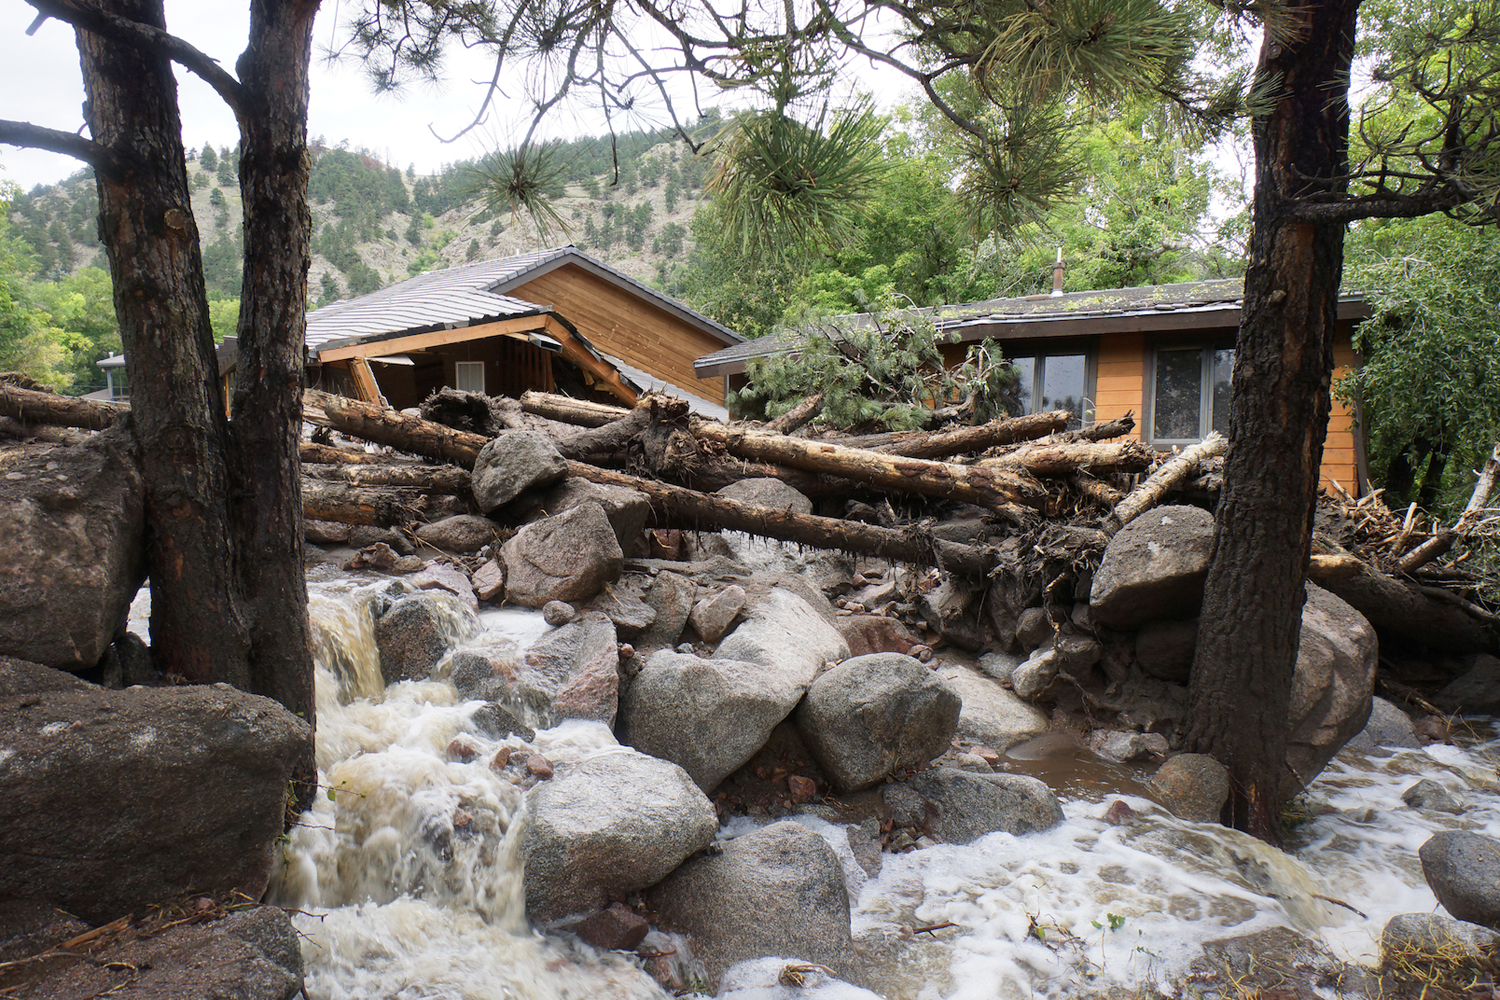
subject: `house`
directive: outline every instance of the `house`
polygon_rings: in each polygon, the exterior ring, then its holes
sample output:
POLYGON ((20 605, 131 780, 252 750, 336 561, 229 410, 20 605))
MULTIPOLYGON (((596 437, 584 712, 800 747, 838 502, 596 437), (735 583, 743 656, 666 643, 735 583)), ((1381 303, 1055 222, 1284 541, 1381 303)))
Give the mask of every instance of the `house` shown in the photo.
POLYGON ((307 315, 310 384, 372 402, 383 398, 397 408, 413 407, 441 386, 515 397, 526 390, 602 393, 629 404, 648 389, 681 396, 698 412, 723 416, 723 380, 698 378, 693 359, 744 341, 739 335, 573 247, 568 246, 425 273, 375 292, 314 310, 307 315))
MULTIPOLYGON (((1229 383, 1244 291, 1240 278, 1166 285, 1000 299, 925 310, 943 332, 957 334, 959 342, 942 347, 949 364, 957 364, 972 345, 987 339, 995 341, 1020 371, 1022 404, 1027 412, 1070 408, 1081 420, 1108 421, 1132 412, 1137 420, 1133 438, 1161 449, 1198 442, 1212 429, 1227 430, 1229 383)), ((1369 478, 1356 415, 1334 399, 1322 467, 1324 484, 1333 479, 1352 492, 1364 492, 1369 478)), ((721 377, 730 389, 744 384, 750 359, 789 349, 788 342, 768 337, 723 348, 698 358, 694 366, 700 378, 721 377)), ((1340 297, 1334 359, 1339 373, 1358 364, 1351 342, 1352 328, 1371 311, 1361 296, 1346 293, 1340 297)))

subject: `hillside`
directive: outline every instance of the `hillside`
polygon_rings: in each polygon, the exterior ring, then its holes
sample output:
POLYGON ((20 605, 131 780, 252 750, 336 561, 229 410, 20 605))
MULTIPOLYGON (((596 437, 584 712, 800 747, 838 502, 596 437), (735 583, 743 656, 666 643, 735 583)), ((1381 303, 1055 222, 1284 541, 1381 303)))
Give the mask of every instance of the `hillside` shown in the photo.
MULTIPOLYGON (((483 164, 467 161, 450 165, 436 175, 424 176, 383 163, 367 152, 314 141, 309 194, 314 220, 309 306, 314 306, 383 287, 423 271, 572 242, 639 281, 659 282, 665 268, 692 249, 691 220, 701 198, 706 165, 667 134, 638 132, 619 137, 613 155, 607 136, 557 143, 552 152, 561 172, 550 202, 565 228, 540 234, 531 218, 489 208, 477 189, 483 164), (612 166, 618 155, 618 184, 612 166)), ((13 231, 31 250, 38 265, 32 277, 55 281, 91 266, 105 267, 96 232, 97 199, 90 171, 82 171, 54 185, 39 185, 13 199, 10 215, 13 231)), ((238 299, 241 266, 240 199, 232 149, 207 147, 189 154, 193 212, 200 230, 210 300, 238 299)))

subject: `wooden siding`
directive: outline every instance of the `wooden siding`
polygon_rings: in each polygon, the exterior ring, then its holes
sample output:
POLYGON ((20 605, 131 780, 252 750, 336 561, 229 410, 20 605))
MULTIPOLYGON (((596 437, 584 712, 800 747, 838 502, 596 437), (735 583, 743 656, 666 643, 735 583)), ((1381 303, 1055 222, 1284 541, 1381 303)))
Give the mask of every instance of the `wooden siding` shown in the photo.
POLYGON ((1117 419, 1131 412, 1137 422, 1131 438, 1138 441, 1142 439, 1145 355, 1145 336, 1139 333, 1127 333, 1100 338, 1096 362, 1095 419, 1101 422, 1117 419))
POLYGON ((579 330, 595 347, 703 399, 723 404, 724 387, 722 378, 699 379, 692 368, 694 359, 725 347, 724 343, 664 310, 570 263, 507 291, 509 295, 550 305, 579 330))
MULTIPOLYGON (((1321 470, 1323 488, 1328 488, 1330 480, 1336 480, 1344 489, 1356 494, 1362 491, 1363 485, 1359 483, 1358 469, 1359 465, 1355 424, 1352 413, 1335 397, 1332 402, 1321 470)), ((1334 379, 1355 367, 1357 360, 1352 346, 1350 324, 1341 323, 1334 342, 1334 379)))

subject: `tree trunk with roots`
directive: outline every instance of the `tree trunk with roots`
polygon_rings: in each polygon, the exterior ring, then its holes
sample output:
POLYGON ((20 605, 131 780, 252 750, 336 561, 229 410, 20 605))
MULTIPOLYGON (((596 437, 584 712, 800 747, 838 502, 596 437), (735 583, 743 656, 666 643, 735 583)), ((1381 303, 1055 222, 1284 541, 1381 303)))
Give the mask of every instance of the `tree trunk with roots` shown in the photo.
POLYGON ((1327 420, 1345 224, 1299 219, 1295 207, 1345 191, 1349 118, 1347 90, 1359 0, 1312 0, 1289 6, 1297 31, 1266 34, 1256 75, 1274 96, 1274 107, 1253 122, 1257 166, 1252 239, 1234 367, 1229 445, 1191 682, 1190 748, 1216 756, 1229 770, 1231 790, 1223 821, 1271 843, 1279 843, 1291 687, 1299 643, 1305 572, 1327 420))

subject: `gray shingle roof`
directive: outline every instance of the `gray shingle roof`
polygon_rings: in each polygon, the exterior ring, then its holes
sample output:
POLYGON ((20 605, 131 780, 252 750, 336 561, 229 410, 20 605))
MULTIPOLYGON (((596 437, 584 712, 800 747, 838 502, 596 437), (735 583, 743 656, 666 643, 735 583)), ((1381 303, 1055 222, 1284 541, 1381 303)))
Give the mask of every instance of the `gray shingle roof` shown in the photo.
MULTIPOLYGON (((1237 312, 1243 299, 1243 280, 1236 278, 1153 286, 1066 293, 1060 296, 1036 295, 918 309, 915 313, 932 317, 939 329, 967 334, 962 339, 980 339, 979 328, 1027 325, 1026 336, 1047 337, 1047 323, 1058 323, 1057 333, 1063 333, 1062 323, 1068 323, 1070 333, 1086 333, 1090 319, 1102 324, 1106 320, 1167 314, 1201 314, 1218 317, 1237 312)), ((742 370, 747 359, 791 349, 797 338, 785 339, 773 335, 730 346, 695 360, 695 368, 700 376, 742 370)), ((1346 292, 1341 295, 1340 317, 1368 315, 1360 294, 1346 292)), ((831 322, 856 328, 870 325, 870 314, 835 317, 831 322)))
POLYGON ((570 245, 428 272, 368 294, 308 312, 307 345, 314 351, 338 345, 397 333, 410 334, 549 313, 552 307, 504 294, 508 290, 564 264, 573 263, 624 287, 685 319, 729 345, 744 340, 739 335, 570 245))

